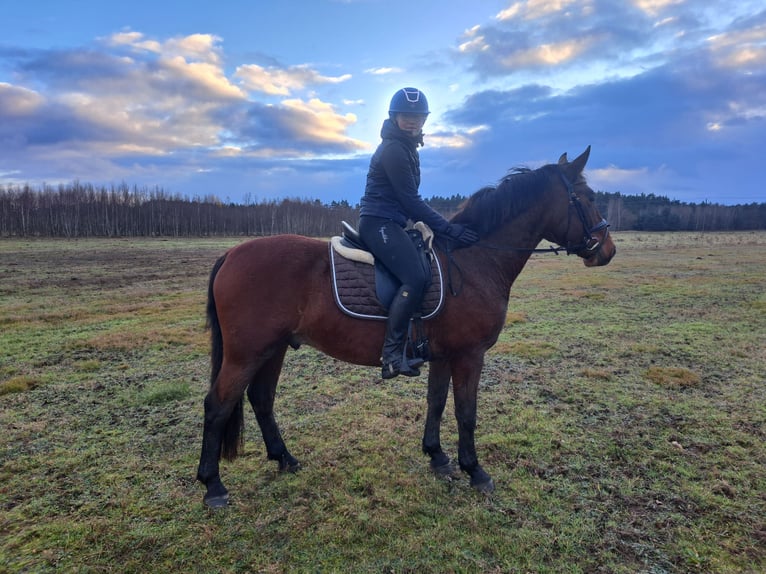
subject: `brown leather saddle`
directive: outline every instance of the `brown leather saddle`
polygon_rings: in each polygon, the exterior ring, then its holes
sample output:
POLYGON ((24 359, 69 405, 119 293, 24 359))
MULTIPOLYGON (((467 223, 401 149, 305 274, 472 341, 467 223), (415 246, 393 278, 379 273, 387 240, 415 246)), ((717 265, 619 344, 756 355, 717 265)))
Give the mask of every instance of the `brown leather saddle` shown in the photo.
MULTIPOLYGON (((341 311, 355 318, 386 320, 387 310, 400 285, 396 278, 366 250, 356 230, 344 221, 342 235, 332 237, 329 244, 334 299, 341 311)), ((429 319, 438 314, 444 302, 444 286, 442 270, 439 261, 429 246, 430 238, 424 238, 424 234, 433 234, 428 227, 417 223, 409 232, 415 241, 420 241, 424 247, 424 256, 429 259, 431 271, 431 282, 424 296, 420 312, 421 319, 429 319)))

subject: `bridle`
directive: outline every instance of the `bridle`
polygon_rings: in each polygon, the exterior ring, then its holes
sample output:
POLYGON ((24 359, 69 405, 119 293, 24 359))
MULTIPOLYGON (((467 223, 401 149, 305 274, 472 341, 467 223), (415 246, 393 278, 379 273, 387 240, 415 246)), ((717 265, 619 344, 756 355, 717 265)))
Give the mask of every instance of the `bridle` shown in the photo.
POLYGON ((568 255, 577 255, 587 259, 595 254, 601 245, 601 241, 606 239, 608 235, 609 222, 603 218, 593 226, 589 225, 581 200, 574 191, 574 187, 563 172, 559 170, 559 175, 567 190, 569 201, 569 206, 567 230, 567 236, 571 222, 571 217, 573 208, 581 223, 583 230, 583 236, 581 242, 577 244, 568 243, 564 246, 560 245, 543 248, 530 248, 499 246, 481 241, 474 245, 477 247, 505 251, 514 251, 532 253, 552 253, 559 254, 562 250, 568 255), (602 240, 599 239, 592 234, 606 230, 602 240))
POLYGON ((597 252, 601 244, 601 240, 592 234, 605 230, 603 239, 607 238, 609 231, 610 224, 607 220, 603 218, 593 226, 589 226, 584 209, 580 200, 574 191, 574 187, 562 171, 559 174, 562 181, 566 186, 569 198, 569 214, 568 229, 571 222, 572 207, 578 216, 583 228, 583 235, 581 243, 572 245, 569 241, 565 248, 557 248, 566 250, 567 255, 574 254, 587 259, 597 252))
MULTIPOLYGON (((578 255, 586 260, 596 254, 601 245, 602 241, 592 234, 605 230, 603 240, 608 237, 610 223, 604 218, 594 225, 589 225, 582 202, 575 192, 573 185, 562 171, 559 171, 559 175, 567 190, 569 201, 567 231, 567 236, 571 222, 572 210, 576 213, 582 225, 583 235, 581 242, 575 245, 568 241, 566 246, 559 245, 546 248, 529 248, 500 246, 482 242, 474 243, 475 247, 505 251, 513 251, 531 253, 558 253, 564 250, 567 255, 578 255)), ((446 253, 448 262, 447 266, 448 282, 452 295, 457 296, 462 289, 462 279, 457 289, 453 285, 452 268, 455 267, 462 278, 462 272, 453 257, 451 249, 447 249, 446 253)))

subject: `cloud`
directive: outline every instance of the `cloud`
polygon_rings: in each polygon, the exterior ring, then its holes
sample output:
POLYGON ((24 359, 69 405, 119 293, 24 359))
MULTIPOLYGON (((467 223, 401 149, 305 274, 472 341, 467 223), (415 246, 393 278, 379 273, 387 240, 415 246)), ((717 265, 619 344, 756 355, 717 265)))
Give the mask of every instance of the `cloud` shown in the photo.
POLYGON ((596 42, 593 38, 581 38, 550 44, 544 44, 525 50, 518 50, 514 53, 497 59, 503 68, 514 69, 538 66, 555 66, 572 60, 584 53, 596 42))
POLYGON ((400 73, 404 71, 402 68, 394 67, 380 67, 376 68, 369 68, 363 71, 367 74, 376 75, 386 75, 400 73))
POLYGON ((715 62, 718 66, 748 70, 758 72, 766 68, 766 22, 755 22, 745 27, 715 35, 708 38, 708 46, 715 62))
POLYGON ((570 0, 545 1, 530 0, 525 2, 515 2, 498 14, 493 21, 469 29, 457 40, 456 53, 459 59, 465 61, 475 73, 484 78, 500 77, 519 72, 543 77, 554 69, 560 73, 567 70, 597 71, 602 74, 607 69, 621 69, 626 63, 661 64, 663 60, 652 62, 652 57, 665 53, 667 46, 682 47, 685 27, 695 15, 682 6, 675 12, 663 12, 662 25, 654 26, 652 14, 665 9, 670 3, 655 3, 651 6, 593 0, 578 2, 570 0))
POLYGON ((637 7, 648 15, 655 16, 670 6, 682 4, 685 0, 633 0, 633 2, 637 7))
POLYGON ((39 94, 31 90, 21 87, 14 86, 8 83, 0 82, 0 99, 3 103, 2 113, 8 118, 29 116, 38 111, 44 102, 44 98, 39 94))
POLYGON ((137 177, 167 169, 206 173, 218 158, 255 157, 317 158, 324 154, 352 153, 367 149, 366 143, 348 136, 346 132, 356 121, 355 114, 343 114, 309 91, 319 85, 345 82, 351 75, 325 76, 306 65, 267 69, 254 65, 239 66, 230 78, 225 71, 221 39, 214 35, 200 34, 158 40, 133 31, 123 31, 99 40, 99 48, 85 47, 77 49, 6 52, 5 63, 14 65, 14 83, 0 83, 0 171, 34 174, 51 182, 66 173, 66 178, 98 178, 105 173, 117 178, 129 173, 137 177), (291 93, 304 95, 281 100, 259 101, 258 97, 291 93))
POLYGON ((251 154, 270 157, 282 154, 287 157, 316 157, 326 154, 334 154, 354 152, 368 149, 369 145, 346 135, 346 130, 356 122, 356 116, 352 114, 339 115, 331 105, 314 98, 307 101, 296 99, 284 100, 278 105, 253 102, 232 116, 229 139, 245 152, 251 154))
POLYGON ((491 87, 468 94, 460 105, 445 112, 442 119, 454 128, 455 137, 469 141, 456 156, 447 147, 423 152, 424 170, 442 186, 467 181, 462 172, 491 173, 518 163, 537 165, 554 161, 560 152, 578 153, 589 144, 594 145, 587 175, 596 189, 629 193, 654 193, 688 201, 699 201, 702 187, 715 191, 728 203, 753 201, 760 191, 750 175, 766 138, 766 75, 763 57, 766 44, 766 11, 746 16, 707 13, 704 21, 685 4, 667 2, 629 6, 600 3, 601 15, 582 23, 560 11, 577 11, 579 7, 528 2, 512 4, 494 23, 470 29, 458 39, 456 55, 491 87), (556 37, 557 47, 584 40, 576 58, 568 56, 565 50, 548 52, 550 61, 546 63, 546 39, 556 37), (651 32, 640 43, 639 27, 627 18, 633 9, 632 18, 647 18, 641 25, 651 32), (607 16, 623 22, 607 31, 599 21, 607 16), (630 64, 629 73, 610 74, 608 70, 621 68, 627 60, 630 64), (437 165, 460 171, 443 174, 437 165), (548 67, 558 67, 556 76, 545 72, 548 67))
MULTIPOLYGON (((561 12, 571 5, 575 4, 576 0, 529 0, 525 2, 516 2, 496 15, 496 19, 500 21, 509 20, 518 17, 528 20, 533 20, 556 13, 561 12)), ((586 5, 590 3, 585 2, 586 5)))
POLYGON ((259 92, 270 95, 279 95, 286 96, 310 86, 315 86, 325 84, 335 84, 347 81, 351 78, 350 73, 335 77, 324 76, 306 65, 302 65, 285 68, 271 67, 265 68, 255 64, 248 64, 237 68, 235 75, 248 90, 259 92))

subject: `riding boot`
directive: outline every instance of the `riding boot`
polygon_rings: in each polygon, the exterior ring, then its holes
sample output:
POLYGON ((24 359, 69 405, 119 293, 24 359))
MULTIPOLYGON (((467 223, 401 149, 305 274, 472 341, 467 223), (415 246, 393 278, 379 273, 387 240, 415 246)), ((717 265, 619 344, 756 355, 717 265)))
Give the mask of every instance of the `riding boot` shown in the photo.
POLYGON ((382 377, 387 380, 400 374, 407 376, 418 376, 421 372, 412 366, 406 357, 405 348, 409 325, 412 314, 417 304, 413 305, 408 290, 401 290, 395 297, 389 308, 385 336, 382 353, 382 377))

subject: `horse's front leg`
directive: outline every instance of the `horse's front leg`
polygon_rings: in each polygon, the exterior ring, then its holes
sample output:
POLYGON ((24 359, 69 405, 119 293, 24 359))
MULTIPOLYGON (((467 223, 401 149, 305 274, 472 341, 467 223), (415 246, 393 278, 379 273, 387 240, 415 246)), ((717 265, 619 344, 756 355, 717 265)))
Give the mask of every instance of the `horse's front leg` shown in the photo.
POLYGON ((485 472, 479 463, 476 453, 474 436, 477 418, 477 399, 478 387, 484 360, 484 354, 476 352, 464 355, 452 361, 452 376, 455 407, 455 413, 458 425, 459 444, 458 449, 458 458, 460 468, 469 474, 472 486, 480 492, 489 493, 494 490, 494 484, 489 474, 485 472))
POLYGON ((454 471, 449 457, 443 452, 440 441, 440 426, 448 395, 451 373, 449 365, 446 361, 432 361, 429 367, 427 402, 427 414, 422 445, 423 452, 431 457, 430 467, 437 475, 448 476, 454 471))

